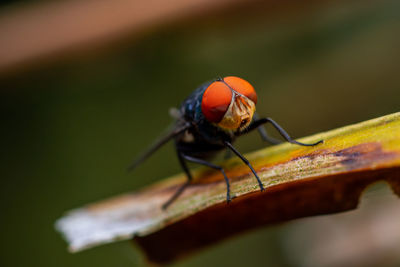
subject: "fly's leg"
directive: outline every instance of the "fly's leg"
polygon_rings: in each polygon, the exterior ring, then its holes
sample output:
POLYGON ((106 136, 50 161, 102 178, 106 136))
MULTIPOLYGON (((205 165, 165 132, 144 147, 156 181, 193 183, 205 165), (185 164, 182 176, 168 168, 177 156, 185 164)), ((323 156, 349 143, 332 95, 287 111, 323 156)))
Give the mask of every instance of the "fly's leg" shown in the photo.
POLYGON ((191 182, 192 180, 192 176, 183 157, 183 153, 178 150, 177 149, 177 154, 179 161, 179 162, 187 177, 187 181, 183 184, 178 189, 170 199, 162 205, 162 209, 164 210, 168 208, 168 206, 178 198, 178 196, 182 194, 182 193, 185 189, 191 182))
POLYGON ((224 145, 230 149, 234 153, 248 166, 255 176, 255 179, 256 177, 258 183, 261 190, 262 192, 264 189, 263 185, 260 179, 252 166, 248 160, 238 151, 233 146, 230 142, 226 141, 224 141, 224 145))
POLYGON ((281 142, 281 141, 272 137, 267 134, 267 132, 263 126, 264 125, 260 125, 257 129, 260 135, 263 140, 264 141, 268 142, 272 144, 280 144, 281 142))
POLYGON ((230 185, 229 180, 223 168, 219 166, 204 160, 196 158, 186 155, 182 154, 183 158, 188 161, 191 162, 206 166, 220 171, 223 175, 226 183, 227 189, 227 195, 226 199, 228 204, 231 200, 230 193, 230 185))
MULTIPOLYGON (((258 131, 260 135, 263 140, 264 141, 268 142, 272 144, 277 144, 281 143, 281 141, 270 136, 268 134, 265 128, 264 129, 264 125, 260 125, 257 127, 257 131, 258 131)), ((256 121, 259 120, 259 115, 256 113, 254 113, 253 117, 255 122, 256 121)), ((249 127, 248 130, 249 131, 250 131, 249 127)))
POLYGON ((302 143, 295 140, 291 138, 287 132, 278 124, 273 120, 270 118, 263 118, 255 121, 249 126, 247 130, 250 131, 260 127, 262 125, 266 123, 271 123, 273 126, 280 134, 284 139, 293 144, 295 144, 303 146, 314 146, 324 142, 322 141, 324 140, 320 140, 317 142, 309 144, 302 143))
POLYGON ((178 189, 174 194, 167 202, 163 204, 162 209, 167 209, 169 205, 173 203, 182 193, 186 187, 190 184, 192 180, 192 176, 189 170, 185 161, 186 160, 190 162, 196 163, 210 167, 219 170, 223 174, 227 187, 227 200, 228 204, 231 200, 230 193, 230 184, 225 172, 222 167, 218 166, 206 161, 196 158, 185 155, 181 152, 177 151, 178 158, 181 165, 187 176, 188 180, 180 187, 178 189))

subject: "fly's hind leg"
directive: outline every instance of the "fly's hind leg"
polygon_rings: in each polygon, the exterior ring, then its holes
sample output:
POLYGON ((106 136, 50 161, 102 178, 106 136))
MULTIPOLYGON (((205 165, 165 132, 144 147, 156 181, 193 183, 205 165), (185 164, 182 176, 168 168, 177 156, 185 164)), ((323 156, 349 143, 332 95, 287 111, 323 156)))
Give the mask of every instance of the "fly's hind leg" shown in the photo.
POLYGON ((177 199, 179 195, 181 195, 185 188, 190 184, 192 180, 192 176, 183 157, 183 154, 177 148, 177 154, 179 162, 187 177, 187 181, 183 184, 178 189, 174 194, 168 201, 163 204, 162 209, 167 209, 170 204, 177 199))
POLYGON ((221 166, 216 165, 207 161, 193 157, 186 155, 182 155, 185 160, 212 168, 218 170, 223 174, 227 187, 227 195, 226 199, 228 204, 231 200, 230 193, 230 185, 229 180, 224 170, 221 166))
POLYGON ((226 199, 228 204, 231 200, 230 193, 230 185, 229 180, 223 168, 219 166, 204 160, 193 157, 186 155, 179 151, 177 151, 178 155, 178 158, 180 162, 182 167, 187 175, 188 179, 188 181, 181 186, 175 193, 161 208, 166 209, 184 190, 190 183, 192 179, 191 173, 190 172, 186 164, 185 160, 212 168, 218 170, 223 174, 227 187, 227 195, 226 199))

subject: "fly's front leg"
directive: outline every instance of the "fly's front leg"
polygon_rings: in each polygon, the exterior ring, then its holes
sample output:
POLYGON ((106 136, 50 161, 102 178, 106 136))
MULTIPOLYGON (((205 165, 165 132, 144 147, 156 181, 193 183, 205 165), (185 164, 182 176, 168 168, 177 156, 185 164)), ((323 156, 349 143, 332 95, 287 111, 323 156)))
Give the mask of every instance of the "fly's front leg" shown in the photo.
POLYGON ((284 139, 293 144, 295 144, 303 146, 314 146, 324 142, 322 141, 324 140, 320 140, 317 142, 309 144, 302 143, 295 140, 290 137, 289 135, 280 125, 270 118, 263 118, 255 121, 249 126, 247 130, 249 131, 253 130, 257 128, 257 129, 262 125, 266 123, 271 123, 273 127, 277 130, 284 139))
POLYGON ((263 185, 260 179, 252 166, 248 160, 238 151, 233 146, 230 142, 226 141, 224 141, 224 145, 227 147, 234 153, 248 166, 255 176, 262 192, 264 189, 263 185))
MULTIPOLYGON (((264 141, 268 142, 272 144, 277 144, 281 143, 281 141, 270 136, 268 134, 264 126, 265 125, 258 125, 260 126, 256 127, 258 132, 263 140, 264 141)), ((256 113, 254 113, 253 118, 254 122, 255 121, 259 120, 259 115, 256 113)), ((249 131, 250 131, 250 128, 246 129, 249 131)))

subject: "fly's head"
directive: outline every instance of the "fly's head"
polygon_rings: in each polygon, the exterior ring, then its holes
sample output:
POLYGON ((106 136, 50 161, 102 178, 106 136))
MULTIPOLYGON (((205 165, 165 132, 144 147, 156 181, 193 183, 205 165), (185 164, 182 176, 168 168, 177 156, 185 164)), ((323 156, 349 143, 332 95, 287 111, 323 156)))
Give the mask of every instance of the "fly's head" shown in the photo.
POLYGON ((228 131, 242 131, 248 127, 252 120, 255 110, 255 106, 257 102, 257 96, 255 91, 251 84, 240 78, 232 76, 229 76, 211 83, 204 93, 202 100, 202 112, 206 119, 221 129, 228 131))
POLYGON ((252 119, 253 115, 255 111, 255 106, 254 102, 250 100, 246 97, 240 95, 236 95, 238 96, 234 96, 228 108, 221 121, 217 125, 224 129, 232 130, 236 131, 237 130, 241 131, 248 127, 252 119))

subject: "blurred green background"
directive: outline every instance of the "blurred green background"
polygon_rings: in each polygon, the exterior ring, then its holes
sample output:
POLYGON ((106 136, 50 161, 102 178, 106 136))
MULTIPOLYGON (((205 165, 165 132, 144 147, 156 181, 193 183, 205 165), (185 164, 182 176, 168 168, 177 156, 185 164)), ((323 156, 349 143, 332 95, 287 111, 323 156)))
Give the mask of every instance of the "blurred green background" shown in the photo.
MULTIPOLYGON (((50 63, 45 62, 11 74, 0 74, 1 144, 2 180, 1 189, 1 243, 0 266, 134 266, 143 264, 144 260, 139 251, 128 242, 121 242, 96 248, 76 254, 68 254, 64 240, 54 229, 54 222, 67 210, 120 193, 135 190, 180 171, 171 143, 132 173, 127 174, 125 170, 133 158, 150 144, 171 121, 167 110, 179 104, 198 85, 217 76, 234 75, 248 79, 257 90, 259 99, 257 109, 260 114, 274 118, 294 137, 300 137, 399 111, 400 83, 400 1, 381 1, 328 1, 303 8, 297 4, 295 8, 288 6, 275 12, 267 12, 268 5, 218 14, 193 19, 188 22, 156 27, 137 38, 128 38, 106 50, 70 58, 64 57, 50 63)), ((299 220, 283 225, 264 228, 221 243, 174 265, 179 266, 244 266, 304 266, 292 258, 285 245, 291 237, 287 232, 303 222, 299 220)), ((248 152, 265 146, 255 133, 238 140, 237 147, 244 152, 248 152)), ((0 9, 14 5, 13 1, 7 1, 0 9)))

